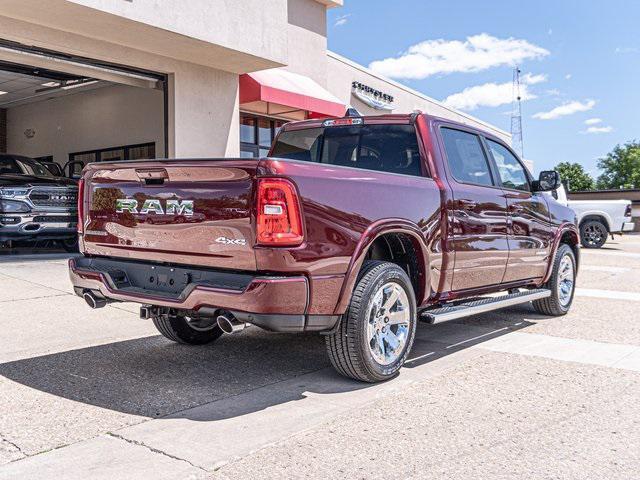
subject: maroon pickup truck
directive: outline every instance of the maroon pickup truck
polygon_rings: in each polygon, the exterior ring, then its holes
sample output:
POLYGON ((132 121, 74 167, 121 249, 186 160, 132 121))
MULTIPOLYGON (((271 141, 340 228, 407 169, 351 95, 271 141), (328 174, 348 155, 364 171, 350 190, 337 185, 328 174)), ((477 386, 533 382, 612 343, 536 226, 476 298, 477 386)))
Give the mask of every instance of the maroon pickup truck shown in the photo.
POLYGON ((76 292, 94 309, 119 300, 141 303, 141 317, 151 319, 159 331, 170 340, 187 344, 204 344, 252 324, 276 332, 318 332, 326 336, 327 353, 336 369, 343 375, 370 382, 386 380, 398 372, 411 350, 418 320, 436 323, 531 301, 536 310, 547 315, 564 315, 572 303, 579 256, 575 213, 541 192, 557 189, 560 180, 555 172, 542 172, 535 181, 506 143, 489 133, 443 119, 419 113, 306 121, 287 124, 279 133, 268 158, 168 160, 89 164, 82 177, 79 198, 79 242, 82 256, 70 260, 70 276, 76 292))

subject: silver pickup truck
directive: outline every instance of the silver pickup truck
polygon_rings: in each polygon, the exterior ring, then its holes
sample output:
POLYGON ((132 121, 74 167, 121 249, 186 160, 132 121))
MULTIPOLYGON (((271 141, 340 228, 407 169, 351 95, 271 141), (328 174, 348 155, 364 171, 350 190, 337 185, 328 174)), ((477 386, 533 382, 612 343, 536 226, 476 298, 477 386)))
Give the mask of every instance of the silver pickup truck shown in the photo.
POLYGON ((72 251, 77 248, 77 196, 78 188, 75 181, 67 178, 54 176, 44 165, 33 159, 24 156, 0 154, 0 246, 9 244, 16 241, 56 240, 67 250, 72 251))

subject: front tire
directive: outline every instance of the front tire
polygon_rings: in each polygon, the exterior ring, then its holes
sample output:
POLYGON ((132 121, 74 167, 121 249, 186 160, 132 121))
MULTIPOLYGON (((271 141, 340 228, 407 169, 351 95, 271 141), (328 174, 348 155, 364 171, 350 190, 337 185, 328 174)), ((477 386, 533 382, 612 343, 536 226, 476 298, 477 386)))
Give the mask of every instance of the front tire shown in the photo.
POLYGON ((168 339, 177 343, 193 345, 202 345, 211 343, 220 337, 223 333, 215 321, 215 319, 196 319, 188 317, 175 315, 160 315, 152 319, 155 326, 160 333, 168 339))
POLYGON ((553 293, 549 297, 531 302, 538 313, 551 316, 561 316, 566 314, 569 310, 571 306, 575 292, 576 264, 575 256, 570 246, 562 243, 559 247, 554 260, 553 270, 550 278, 543 288, 549 289, 553 293))
POLYGON ((590 220, 583 223, 580 227, 580 231, 581 245, 585 248, 601 248, 606 242, 608 234, 608 229, 603 223, 597 220, 590 220))
POLYGON ((326 337, 327 352, 333 366, 342 375, 358 380, 372 383, 387 380, 395 376, 404 363, 411 349, 415 336, 417 319, 415 294, 409 277, 398 265, 389 262, 367 261, 363 266, 356 285, 347 311, 342 317, 337 329, 326 337))

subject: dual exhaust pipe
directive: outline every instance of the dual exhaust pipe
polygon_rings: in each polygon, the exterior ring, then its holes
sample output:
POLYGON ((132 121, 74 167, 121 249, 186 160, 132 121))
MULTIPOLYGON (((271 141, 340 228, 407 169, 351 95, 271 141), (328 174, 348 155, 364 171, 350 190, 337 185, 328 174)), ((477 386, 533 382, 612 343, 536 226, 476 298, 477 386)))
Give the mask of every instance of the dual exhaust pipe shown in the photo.
MULTIPOLYGON (((238 320, 234 315, 229 312, 221 310, 216 318, 216 322, 219 328, 226 334, 232 334, 240 332, 247 328, 250 324, 238 320)), ((83 298, 89 307, 93 309, 104 308, 110 301, 98 293, 91 290, 87 290, 82 294, 83 298)), ((152 308, 145 306, 141 306, 141 318, 149 318, 153 316, 152 308)))

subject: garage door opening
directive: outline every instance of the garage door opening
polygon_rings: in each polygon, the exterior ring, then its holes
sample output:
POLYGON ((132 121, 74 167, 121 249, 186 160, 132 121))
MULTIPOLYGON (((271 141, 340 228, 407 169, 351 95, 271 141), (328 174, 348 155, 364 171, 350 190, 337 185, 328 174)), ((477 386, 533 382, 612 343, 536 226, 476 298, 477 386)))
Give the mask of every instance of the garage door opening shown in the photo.
POLYGON ((167 106, 164 77, 160 74, 151 75, 76 59, 58 58, 51 54, 6 48, 0 41, 0 253, 14 253, 22 247, 61 247, 65 238, 72 243, 75 229, 75 185, 82 168, 89 163, 106 161, 151 159, 167 156, 167 106), (19 58, 30 63, 16 63, 19 58))

